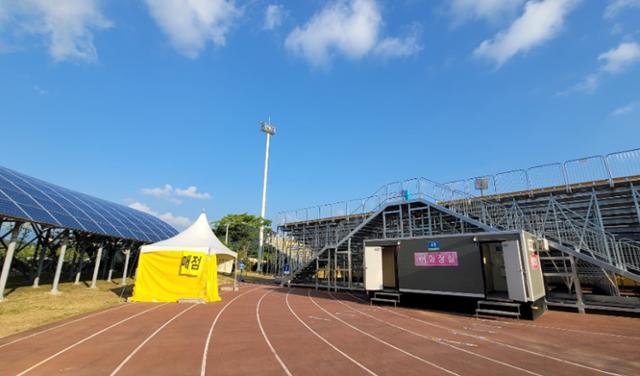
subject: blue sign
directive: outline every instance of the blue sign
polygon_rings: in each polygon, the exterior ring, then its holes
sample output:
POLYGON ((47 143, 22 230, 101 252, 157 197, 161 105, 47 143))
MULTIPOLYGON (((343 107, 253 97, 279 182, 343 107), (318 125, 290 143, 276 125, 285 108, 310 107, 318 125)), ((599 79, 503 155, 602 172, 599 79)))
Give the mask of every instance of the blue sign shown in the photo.
POLYGON ((289 265, 287 264, 285 264, 283 268, 283 273, 288 275, 290 271, 289 265))
POLYGON ((436 251, 440 250, 440 243, 437 241, 429 241, 427 245, 428 252, 429 251, 436 251))

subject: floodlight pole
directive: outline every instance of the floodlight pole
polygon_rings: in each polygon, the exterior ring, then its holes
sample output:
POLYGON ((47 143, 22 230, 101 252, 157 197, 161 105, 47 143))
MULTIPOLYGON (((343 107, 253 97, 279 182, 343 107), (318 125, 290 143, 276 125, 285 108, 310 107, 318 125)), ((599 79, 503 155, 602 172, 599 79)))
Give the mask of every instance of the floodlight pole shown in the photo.
MULTIPOLYGON (((264 122, 264 120, 261 124, 260 130, 266 134, 266 144, 263 179, 262 199, 260 219, 264 222, 266 211, 266 195, 267 191, 268 169, 270 145, 270 137, 276 133, 276 128, 271 125, 270 121, 264 122)), ((259 245, 258 254, 257 271, 259 274, 262 270, 262 264, 264 245, 264 223, 261 222, 259 234, 259 245)))

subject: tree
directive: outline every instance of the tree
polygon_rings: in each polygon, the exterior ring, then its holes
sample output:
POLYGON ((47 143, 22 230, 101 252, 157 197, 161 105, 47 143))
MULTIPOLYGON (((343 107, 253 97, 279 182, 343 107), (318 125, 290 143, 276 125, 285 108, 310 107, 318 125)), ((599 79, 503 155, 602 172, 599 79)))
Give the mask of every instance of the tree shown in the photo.
POLYGON ((265 225, 265 235, 270 231, 271 221, 266 219, 264 220, 252 214, 244 213, 242 214, 229 214, 217 221, 212 222, 213 230, 217 237, 224 242, 228 224, 229 240, 227 246, 237 253, 240 260, 245 260, 251 257, 257 257, 259 237, 259 230, 261 225, 265 225))

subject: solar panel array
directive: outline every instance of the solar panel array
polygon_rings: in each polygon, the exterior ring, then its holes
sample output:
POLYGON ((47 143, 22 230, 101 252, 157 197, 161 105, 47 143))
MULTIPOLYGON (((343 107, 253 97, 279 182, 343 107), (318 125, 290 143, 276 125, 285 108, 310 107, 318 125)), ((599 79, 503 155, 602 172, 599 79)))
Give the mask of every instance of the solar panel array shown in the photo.
POLYGON ((175 229, 158 218, 131 208, 67 189, 17 172, 0 166, 0 215, 17 219, 113 237, 148 242, 154 242, 166 239, 178 233, 175 229))

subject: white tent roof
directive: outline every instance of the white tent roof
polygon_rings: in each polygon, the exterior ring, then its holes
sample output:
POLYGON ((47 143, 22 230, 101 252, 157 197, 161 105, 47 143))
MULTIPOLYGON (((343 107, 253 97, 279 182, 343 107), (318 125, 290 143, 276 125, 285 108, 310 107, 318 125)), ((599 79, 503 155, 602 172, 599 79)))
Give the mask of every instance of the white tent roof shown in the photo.
POLYGON ((225 255, 233 258, 237 258, 237 254, 226 247, 215 235, 211 229, 206 214, 202 213, 196 221, 185 230, 171 238, 155 243, 148 245, 141 246, 141 252, 145 253, 149 252, 164 251, 199 251, 211 255, 225 255))

